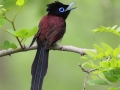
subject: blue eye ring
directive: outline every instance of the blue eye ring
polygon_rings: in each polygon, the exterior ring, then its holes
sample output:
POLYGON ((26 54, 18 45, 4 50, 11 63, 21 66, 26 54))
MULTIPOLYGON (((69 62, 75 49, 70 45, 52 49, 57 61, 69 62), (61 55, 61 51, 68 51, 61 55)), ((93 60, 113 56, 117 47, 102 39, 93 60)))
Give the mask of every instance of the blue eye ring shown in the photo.
POLYGON ((64 12, 66 10, 62 7, 60 7, 59 10, 59 12, 64 12))

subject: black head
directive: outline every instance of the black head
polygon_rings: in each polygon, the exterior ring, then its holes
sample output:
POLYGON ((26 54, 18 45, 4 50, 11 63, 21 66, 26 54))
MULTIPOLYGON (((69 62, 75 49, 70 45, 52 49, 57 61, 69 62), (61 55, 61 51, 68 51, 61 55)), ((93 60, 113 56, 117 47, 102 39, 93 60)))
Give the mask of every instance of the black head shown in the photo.
POLYGON ((72 3, 69 5, 62 4, 62 3, 58 1, 54 1, 56 2, 46 5, 49 7, 45 10, 47 10, 48 14, 52 15, 56 15, 61 17, 65 19, 66 19, 72 9, 76 9, 74 8, 70 8, 70 6, 71 6, 75 3, 72 3))

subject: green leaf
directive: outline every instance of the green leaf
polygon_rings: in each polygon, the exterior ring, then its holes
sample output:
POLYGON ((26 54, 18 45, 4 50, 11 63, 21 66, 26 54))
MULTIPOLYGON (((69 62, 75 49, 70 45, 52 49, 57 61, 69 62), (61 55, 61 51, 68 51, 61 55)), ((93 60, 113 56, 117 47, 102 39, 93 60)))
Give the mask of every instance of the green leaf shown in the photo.
POLYGON ((94 64, 92 67, 97 69, 101 69, 100 66, 94 64))
POLYGON ((115 28, 118 26, 116 25, 112 27, 108 27, 100 26, 101 27, 93 30, 94 33, 103 32, 107 32, 115 34, 119 36, 120 36, 120 34, 119 32, 118 34, 119 30, 114 30, 119 28, 115 28))
POLYGON ((95 65, 92 61, 90 62, 86 62, 81 65, 83 66, 88 65, 89 66, 96 69, 102 69, 97 65, 95 65))
POLYGON ((5 49, 11 48, 10 47, 10 43, 7 39, 6 41, 5 39, 4 44, 5 49))
POLYGON ((116 48, 113 52, 113 56, 116 57, 118 57, 118 54, 120 54, 120 48, 116 48))
POLYGON ((11 43, 10 46, 10 48, 15 49, 17 48, 17 45, 13 43, 11 43))
POLYGON ((27 38, 32 36, 36 34, 38 30, 38 27, 36 26, 34 27, 30 30, 27 28, 25 28, 21 30, 19 30, 15 32, 12 30, 12 33, 10 30, 10 33, 14 34, 14 36, 23 38, 27 38))
POLYGON ((107 61, 103 61, 99 63, 101 64, 100 65, 104 68, 109 68, 110 67, 110 63, 107 61))
POLYGON ((8 10, 4 8, 0 8, 0 17, 2 18, 6 17, 4 16, 7 11, 8 10))
POLYGON ((105 43, 101 43, 102 46, 105 50, 105 56, 109 56, 113 54, 113 50, 112 47, 105 43))
POLYGON ((8 32, 13 35, 14 35, 15 31, 12 29, 7 29, 7 33, 8 32))
POLYGON ((89 60, 87 57, 83 56, 81 56, 81 59, 85 60, 89 60))
POLYGON ((101 32, 99 30, 95 29, 91 31, 95 32, 93 33, 96 33, 101 32))
POLYGON ((114 29, 114 31, 117 27, 117 25, 114 26, 110 29, 114 29))
POLYGON ((98 57, 97 53, 96 53, 92 51, 88 50, 87 49, 86 54, 95 60, 99 58, 98 57))
POLYGON ((110 50, 113 51, 112 47, 105 43, 101 43, 102 47, 107 51, 108 49, 112 49, 110 50))
POLYGON ((119 78, 120 77, 115 76, 113 72, 114 71, 104 71, 103 73, 106 79, 111 82, 117 82, 119 78))
POLYGON ((28 30, 28 33, 23 37, 26 38, 30 37, 36 34, 38 30, 38 26, 33 27, 31 30, 28 30))
POLYGON ((105 53, 106 58, 107 57, 112 55, 113 53, 113 49, 109 48, 108 48, 105 53))
POLYGON ((102 52, 98 54, 98 56, 99 58, 103 58, 105 56, 104 52, 102 52))
POLYGON ((94 44, 94 48, 96 49, 98 53, 102 53, 100 52, 104 53, 105 51, 105 50, 96 44, 94 44))
POLYGON ((4 14, 7 10, 8 9, 3 8, 1 10, 4 14))
POLYGON ((88 62, 87 65, 91 67, 95 66, 94 65, 94 63, 92 62, 88 62))
POLYGON ((104 80, 105 80, 105 78, 103 74, 103 73, 102 69, 99 74, 99 77, 104 80))
POLYGON ((120 60, 117 61, 118 67, 120 67, 120 60))
POLYGON ((16 5, 20 6, 24 5, 25 1, 26 0, 17 0, 16 5))
POLYGON ((118 32, 120 32, 120 27, 119 27, 115 30, 118 32))
POLYGON ((92 64, 90 62, 86 62, 82 64, 82 67, 86 66, 84 65, 89 65, 89 63, 92 64))
POLYGON ((112 68, 116 68, 118 65, 117 60, 113 58, 111 59, 110 59, 109 63, 110 61, 110 67, 112 68))
POLYGON ((11 43, 7 40, 5 40, 4 43, 4 45, 0 45, 0 48, 5 49, 6 49, 6 50, 10 48, 15 49, 17 48, 17 45, 13 43, 11 43))
POLYGON ((93 74, 100 74, 102 72, 100 71, 96 70, 98 71, 94 71, 93 74))
POLYGON ((93 75, 91 76, 94 80, 98 80, 99 78, 96 76, 93 75))
POLYGON ((102 80, 88 80, 87 83, 91 85, 109 85, 106 81, 102 80))
POLYGON ((119 76, 120 74, 120 68, 114 68, 116 69, 112 69, 111 72, 112 73, 116 76, 119 76))
POLYGON ((28 33, 28 29, 26 27, 25 29, 19 30, 14 33, 14 36, 18 37, 22 37, 22 38, 28 33))

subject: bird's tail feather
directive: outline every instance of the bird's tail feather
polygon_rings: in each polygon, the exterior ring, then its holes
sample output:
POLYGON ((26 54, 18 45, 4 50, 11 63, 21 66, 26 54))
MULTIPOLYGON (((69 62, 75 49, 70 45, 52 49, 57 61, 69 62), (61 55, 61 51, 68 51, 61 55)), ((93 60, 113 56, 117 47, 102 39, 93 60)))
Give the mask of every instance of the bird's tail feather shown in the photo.
POLYGON ((39 44, 38 45, 37 52, 33 63, 32 66, 31 75, 32 73, 32 75, 31 90, 42 90, 42 85, 44 77, 46 74, 48 65, 48 61, 49 49, 47 49, 43 46, 39 44))

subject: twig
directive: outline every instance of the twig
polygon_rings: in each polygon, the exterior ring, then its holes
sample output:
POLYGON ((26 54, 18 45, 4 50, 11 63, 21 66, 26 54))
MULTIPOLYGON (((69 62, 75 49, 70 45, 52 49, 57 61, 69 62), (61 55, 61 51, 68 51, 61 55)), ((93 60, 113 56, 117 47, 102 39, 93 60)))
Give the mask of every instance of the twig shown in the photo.
MULTIPOLYGON (((12 22, 11 20, 9 20, 4 14, 4 18, 11 23, 14 30, 15 31, 16 31, 15 24, 14 26, 14 21, 15 17, 12 22)), ((22 49, 24 50, 24 49, 18 37, 16 37, 17 40, 22 49)))
MULTIPOLYGON (((22 5, 18 10, 14 17, 12 21, 7 18, 5 14, 4 13, 4 18, 11 23, 14 31, 16 31, 15 24, 14 23, 15 19, 22 7, 22 5)), ((21 43, 19 38, 17 36, 16 38, 21 48, 24 50, 24 47, 22 45, 22 43, 21 43)))
MULTIPOLYGON (((17 37, 16 38, 21 48, 24 50, 24 48, 21 43, 20 39, 17 37)), ((15 24, 14 26, 14 21, 15 17, 11 23, 14 30, 15 31, 16 31, 15 24)))
POLYGON ((86 84, 89 74, 94 71, 98 69, 93 69, 85 70, 80 63, 79 65, 82 71, 86 73, 86 76, 84 80, 83 89, 81 90, 85 90, 86 86, 86 84))
POLYGON ((22 7, 21 5, 14 17, 12 22, 16 21, 15 20, 15 19, 20 11, 22 7))
MULTIPOLYGON (((88 49, 80 48, 72 46, 67 46, 57 45, 59 46, 55 46, 50 49, 54 50, 65 51, 71 52, 78 53, 82 55, 85 54, 86 49, 87 50, 91 50, 95 52, 97 52, 93 49, 88 49)), ((29 46, 25 46, 23 51, 23 49, 20 48, 22 47, 20 47, 16 49, 15 49, 1 50, 0 53, 0 57, 10 55, 15 53, 27 51, 31 50, 35 50, 37 47, 37 45, 35 44, 29 48, 29 46)))
POLYGON ((12 23, 11 19, 10 21, 4 14, 4 17, 8 22, 12 23))
POLYGON ((84 80, 83 89, 81 90, 85 90, 86 86, 87 78, 88 80, 89 73, 87 73, 85 79, 84 80))

